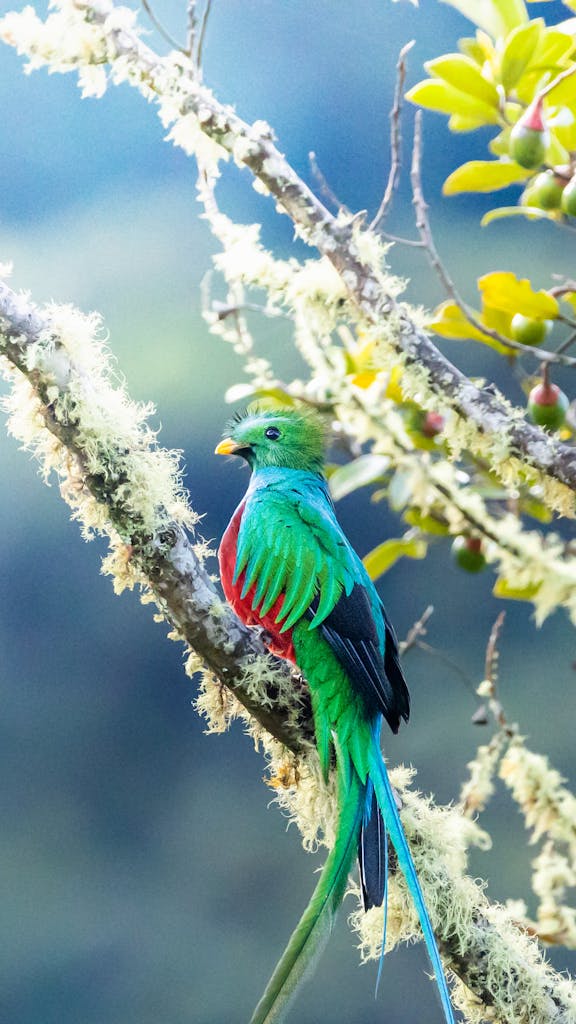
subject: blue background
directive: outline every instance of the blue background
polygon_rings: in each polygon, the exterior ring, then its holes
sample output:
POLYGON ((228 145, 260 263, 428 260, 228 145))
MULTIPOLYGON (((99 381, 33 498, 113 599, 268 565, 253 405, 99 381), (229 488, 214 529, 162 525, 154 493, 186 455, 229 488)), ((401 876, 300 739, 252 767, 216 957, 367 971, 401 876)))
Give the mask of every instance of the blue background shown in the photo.
MULTIPOLYGON (((0 959, 0 1019, 21 1024, 238 1024, 246 1020, 314 884, 313 870, 323 859, 303 853, 296 833, 269 804, 262 762, 237 725, 227 736, 207 738, 191 706, 196 686, 182 674, 182 654, 131 593, 118 598, 98 571, 104 544, 84 545, 54 486, 43 487, 33 461, 11 439, 0 442, 0 820, 0 899, 3 937, 0 959)), ((188 485, 206 537, 218 538, 247 480, 240 468, 212 457, 228 411, 222 395, 243 374, 233 350, 209 334, 201 318, 199 284, 215 248, 195 198, 195 164, 166 142, 156 111, 125 85, 99 100, 81 100, 73 76, 22 75, 22 61, 5 47, 0 53, 0 106, 4 113, 0 152, 0 258, 15 260, 14 284, 30 289, 35 299, 70 302, 102 312, 114 352, 133 398, 156 401, 163 444, 184 449, 188 485)), ((217 0, 210 22, 205 58, 206 82, 246 119, 268 119, 296 170, 310 180, 308 153, 313 150, 334 191, 351 208, 375 211, 388 173, 388 120, 398 48, 412 38, 410 84, 422 77, 422 61, 455 48, 457 37, 472 33, 464 19, 446 5, 332 0, 217 0)), ((484 155, 489 133, 451 138, 442 116, 426 116, 424 180, 438 245, 464 293, 473 299, 475 276, 492 269, 511 269, 546 287, 554 270, 566 270, 571 240, 542 225, 499 224, 481 232, 477 221, 493 199, 440 197, 441 182, 459 162, 484 155)), ((509 602, 501 657, 501 689, 508 714, 565 775, 573 777, 573 636, 563 612, 535 632, 529 607, 509 602)), ((291 1017, 300 1023, 441 1020, 421 947, 397 951, 386 961, 379 1002, 374 1001, 375 966, 361 967, 343 913, 333 941, 291 1017)), ((436 606, 427 639, 460 664, 473 685, 482 678, 485 643, 497 612, 490 573, 468 577, 451 564, 446 544, 437 544, 425 563, 402 562, 382 582, 382 594, 402 636, 428 603, 436 606)), ((411 726, 386 744, 391 759, 417 765, 420 787, 447 801, 457 796, 465 765, 484 736, 469 720, 477 702, 461 680, 437 659, 413 651, 406 662, 415 706, 411 726)), ((531 897, 524 823, 500 790, 484 819, 495 838, 494 852, 472 855, 472 873, 488 877, 490 897, 531 897)), ((223 207, 242 222, 264 219, 264 241, 283 256, 292 250, 291 224, 251 189, 248 173, 225 168, 221 190, 223 207)), ((340 503, 341 520, 360 553, 401 528, 396 517, 362 491, 340 503)), ((443 298, 422 254, 396 246, 390 257, 394 271, 410 276, 412 301, 431 306, 443 298)), ((471 373, 497 376, 514 401, 522 401, 518 385, 487 348, 452 344, 445 350, 471 373)), ((299 364, 269 323, 253 322, 260 344, 286 375, 299 364)), ((406 176, 395 202, 389 230, 413 234, 410 194, 406 176)), ((185 0, 158 0, 154 10, 181 40, 185 32, 185 0)), ((567 14, 560 4, 533 4, 531 10, 557 20, 567 14)), ((573 954, 556 953, 558 967, 573 967, 573 954)), ((151 44, 166 48, 152 31, 151 44)))

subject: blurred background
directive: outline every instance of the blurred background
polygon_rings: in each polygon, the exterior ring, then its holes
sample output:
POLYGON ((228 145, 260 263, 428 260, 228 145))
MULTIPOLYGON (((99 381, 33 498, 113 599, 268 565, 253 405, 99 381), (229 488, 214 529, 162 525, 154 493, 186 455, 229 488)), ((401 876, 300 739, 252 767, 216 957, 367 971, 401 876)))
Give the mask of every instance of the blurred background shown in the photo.
MULTIPOLYGON (((181 652, 132 593, 118 598, 99 570, 104 544, 83 544, 55 486, 44 487, 33 461, 8 438, 0 441, 0 906, 0 1019, 3 1024, 239 1024, 246 1021, 315 883, 314 870, 323 859, 303 853, 297 833, 272 806, 262 779, 263 763, 237 725, 224 737, 206 737, 192 706, 196 687, 183 673, 181 652)), ((0 105, 4 112, 0 154, 0 258, 15 261, 14 283, 41 301, 53 299, 100 311, 132 397, 156 402, 162 444, 183 449, 188 485, 206 537, 218 539, 247 481, 242 468, 211 456, 229 412, 223 398, 226 388, 243 377, 233 349, 209 334, 201 318, 199 286, 215 247, 196 204, 194 162, 165 142, 155 111, 127 86, 109 91, 101 101, 81 100, 73 75, 23 74, 22 61, 6 47, 0 52, 0 105)), ((308 153, 312 150, 336 194, 352 209, 377 210, 388 171, 388 122, 397 52, 414 37, 408 85, 422 78, 422 61, 452 49, 471 28, 459 14, 435 0, 407 3, 329 0, 215 0, 205 50, 206 82, 245 119, 263 118, 273 125, 287 158, 310 181, 308 153)), ((473 300, 476 276, 491 269, 513 270, 545 288, 554 269, 566 269, 568 239, 548 227, 506 221, 481 231, 478 218, 494 201, 480 197, 441 198, 441 182, 463 160, 485 156, 486 134, 451 138, 443 116, 426 116, 424 183, 438 246, 463 292, 473 300)), ((529 605, 509 602, 502 644, 500 690, 509 716, 573 783, 574 653, 572 633, 563 612, 535 631, 529 605)), ((398 950, 387 959, 378 1001, 374 1001, 375 966, 360 966, 344 910, 336 934, 291 1017, 298 1024, 441 1020, 421 947, 398 950)), ((381 591, 401 637, 430 602, 435 605, 427 639, 460 665, 473 684, 482 679, 485 644, 500 605, 491 595, 491 573, 469 576, 451 564, 447 546, 438 544, 425 562, 401 562, 382 580, 381 591)), ((417 765, 419 786, 445 802, 456 797, 468 762, 488 735, 469 721, 477 703, 464 682, 437 659, 412 651, 406 665, 413 696, 413 721, 386 748, 391 759, 417 765)), ((524 821, 500 790, 483 819, 494 838, 494 850, 471 855, 471 874, 487 877, 490 898, 531 898, 524 821)), ((223 208, 241 222, 264 221, 264 241, 282 256, 292 251, 291 224, 252 189, 248 173, 225 167, 220 193, 223 208)), ((339 505, 342 523, 361 554, 400 528, 396 517, 361 491, 339 505)), ((394 271, 410 277, 409 298, 430 307, 443 297, 422 255, 397 246, 390 255, 394 271)), ((496 377, 514 400, 522 401, 518 386, 487 348, 452 343, 444 350, 469 372, 496 377)), ((253 321, 259 345, 286 377, 301 368, 272 323, 253 321)), ((155 0, 154 11, 179 40, 185 39, 185 0, 155 0)), ((409 186, 404 178, 388 227, 413 236, 409 186)), ((560 3, 533 4, 530 11, 556 21, 567 15, 560 3)), ((558 968, 574 968, 574 955, 554 953, 558 968)), ((142 12, 153 45, 167 49, 142 12)))

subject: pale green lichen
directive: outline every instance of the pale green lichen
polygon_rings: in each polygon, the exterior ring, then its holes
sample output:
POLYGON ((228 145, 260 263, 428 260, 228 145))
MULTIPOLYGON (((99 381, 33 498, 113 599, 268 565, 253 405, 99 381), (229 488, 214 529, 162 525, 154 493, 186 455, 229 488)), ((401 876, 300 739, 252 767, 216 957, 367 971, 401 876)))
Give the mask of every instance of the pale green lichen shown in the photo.
POLYGON ((548 758, 528 750, 522 738, 518 737, 513 740, 501 761, 499 773, 523 813, 527 828, 531 831, 530 843, 535 843, 545 834, 555 841, 567 844, 576 863, 576 798, 564 785, 565 781, 557 770, 551 767, 548 758))

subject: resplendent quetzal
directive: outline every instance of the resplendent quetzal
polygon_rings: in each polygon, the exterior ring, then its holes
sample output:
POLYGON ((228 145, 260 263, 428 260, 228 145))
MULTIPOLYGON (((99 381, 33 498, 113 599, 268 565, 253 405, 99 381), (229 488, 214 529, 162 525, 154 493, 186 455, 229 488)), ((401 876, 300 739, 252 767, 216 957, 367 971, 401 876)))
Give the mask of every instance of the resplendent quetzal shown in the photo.
POLYGON ((383 717, 395 734, 409 715, 409 694, 400 664, 395 633, 370 578, 339 526, 323 472, 324 431, 315 415, 289 407, 271 410, 252 407, 230 425, 229 436, 217 446, 216 453, 243 456, 252 471, 250 484, 223 537, 219 551, 222 584, 229 603, 246 624, 264 627, 270 651, 298 665, 309 684, 320 763, 327 778, 335 754, 338 776, 339 817, 336 838, 311 899, 253 1015, 251 1024, 272 1024, 282 1019, 301 982, 309 975, 331 931, 355 856, 359 858, 361 886, 365 908, 381 905, 386 900, 387 835, 391 841, 418 914, 448 1024, 454 1024, 449 994, 431 924, 379 745, 383 717))

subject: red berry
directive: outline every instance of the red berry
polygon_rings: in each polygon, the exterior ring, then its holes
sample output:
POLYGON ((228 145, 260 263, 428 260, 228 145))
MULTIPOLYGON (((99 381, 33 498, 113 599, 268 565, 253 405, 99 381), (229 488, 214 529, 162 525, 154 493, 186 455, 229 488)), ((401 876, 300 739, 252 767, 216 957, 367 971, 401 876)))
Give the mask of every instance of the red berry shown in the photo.
POLYGON ((534 387, 531 391, 528 398, 528 412, 531 419, 535 424, 557 431, 564 423, 569 405, 569 400, 565 393, 555 384, 542 382, 534 387))
POLYGON ((441 414, 433 412, 427 412, 423 420, 421 427, 421 431, 426 437, 433 438, 443 431, 445 424, 445 419, 441 414))
POLYGON ((482 539, 475 537, 456 536, 451 548, 451 553, 454 560, 459 567, 471 573, 476 573, 482 571, 486 565, 486 559, 482 550, 482 539))
POLYGON ((537 97, 512 129, 510 136, 509 154, 519 165, 527 169, 535 169, 542 164, 548 143, 549 137, 542 115, 542 97, 537 97))

